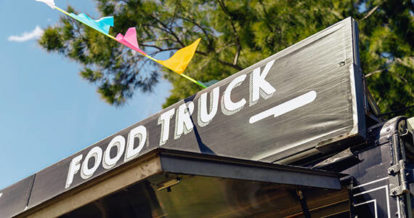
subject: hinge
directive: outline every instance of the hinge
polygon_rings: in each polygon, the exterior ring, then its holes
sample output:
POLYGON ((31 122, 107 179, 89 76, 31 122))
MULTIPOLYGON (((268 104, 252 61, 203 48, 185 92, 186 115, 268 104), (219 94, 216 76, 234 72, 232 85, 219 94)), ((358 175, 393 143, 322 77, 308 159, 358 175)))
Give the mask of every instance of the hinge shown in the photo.
POLYGON ((409 172, 406 170, 405 166, 405 162, 402 160, 400 160, 399 163, 394 165, 389 168, 388 169, 389 179, 390 195, 393 196, 399 196, 406 193, 409 193, 409 190, 407 186, 407 176, 409 176, 409 172))

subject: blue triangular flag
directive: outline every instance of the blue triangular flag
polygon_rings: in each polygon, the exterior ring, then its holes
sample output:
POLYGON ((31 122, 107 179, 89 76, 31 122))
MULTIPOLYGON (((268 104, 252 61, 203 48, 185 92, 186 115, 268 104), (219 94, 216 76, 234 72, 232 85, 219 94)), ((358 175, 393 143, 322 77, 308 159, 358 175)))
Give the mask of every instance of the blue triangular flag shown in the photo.
POLYGON ((104 17, 98 20, 94 20, 86 15, 82 13, 77 15, 72 13, 68 14, 73 18, 101 32, 108 35, 110 27, 114 25, 114 19, 112 16, 108 17, 104 17))

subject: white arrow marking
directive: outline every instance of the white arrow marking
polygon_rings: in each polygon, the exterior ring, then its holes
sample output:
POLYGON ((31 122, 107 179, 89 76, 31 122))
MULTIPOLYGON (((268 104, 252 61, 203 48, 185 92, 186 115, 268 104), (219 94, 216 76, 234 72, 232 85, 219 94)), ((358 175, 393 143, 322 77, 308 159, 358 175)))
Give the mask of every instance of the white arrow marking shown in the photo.
POLYGON ((256 122, 266 118, 273 115, 275 118, 291 111, 313 102, 316 98, 317 94, 315 91, 311 91, 304 94, 302 95, 283 103, 267 110, 253 116, 249 119, 249 123, 252 124, 256 122))

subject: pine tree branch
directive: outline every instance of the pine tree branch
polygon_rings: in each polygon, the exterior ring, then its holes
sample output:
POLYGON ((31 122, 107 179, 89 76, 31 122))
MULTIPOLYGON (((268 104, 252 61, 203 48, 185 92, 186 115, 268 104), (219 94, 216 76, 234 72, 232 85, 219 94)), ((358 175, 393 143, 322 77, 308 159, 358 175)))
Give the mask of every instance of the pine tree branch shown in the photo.
POLYGON ((389 112, 384 113, 377 115, 380 117, 382 117, 387 116, 393 114, 399 114, 408 110, 414 108, 414 105, 411 105, 400 109, 389 112))
MULTIPOLYGON (((167 33, 172 35, 176 40, 173 40, 178 43, 184 47, 184 45, 183 43, 175 33, 164 23, 158 19, 153 16, 150 16, 160 24, 163 27, 158 29, 160 29, 167 33)), ((238 66, 237 63, 238 57, 240 52, 239 50, 237 54, 236 52, 237 57, 236 59, 236 63, 231 63, 221 60, 217 59, 218 62, 223 65, 231 67, 237 70, 242 70, 242 67, 238 66)), ((172 50, 177 50, 177 48, 169 49, 162 49, 161 47, 153 45, 141 44, 143 46, 147 46, 155 48, 159 50, 153 54, 157 54, 161 52, 172 50)), ((197 53, 206 56, 207 56, 207 53, 199 51, 195 52, 197 53)))
POLYGON ((366 15, 359 21, 362 21, 366 19, 370 16, 377 10, 380 5, 378 5, 376 6, 370 10, 367 14, 368 15, 366 15))
POLYGON ((396 62, 407 67, 411 68, 412 66, 413 64, 414 66, 414 57, 408 56, 410 57, 404 57, 405 59, 409 59, 410 62, 412 62, 412 65, 409 65, 411 64, 404 61, 400 58, 395 58, 395 62, 396 62))
POLYGON ((236 29, 235 25, 233 21, 232 16, 228 9, 225 5, 225 3, 221 0, 217 0, 217 1, 222 9, 224 13, 228 15, 231 26, 233 30, 234 36, 236 39, 236 44, 237 50, 233 61, 233 65, 237 65, 238 59, 241 51, 241 47, 240 38, 236 29))
POLYGON ((380 70, 376 70, 369 73, 365 75, 365 78, 367 78, 375 74, 383 72, 385 69, 378 69, 380 70))
POLYGON ((213 45, 213 40, 210 36, 207 30, 204 28, 192 18, 190 18, 192 19, 188 18, 182 16, 177 17, 193 24, 199 28, 203 33, 207 39, 208 41, 208 46, 209 50, 213 51, 214 50, 213 45))
MULTIPOLYGON (((266 21, 268 17, 270 17, 266 9, 266 7, 262 0, 259 0, 259 4, 261 5, 263 12, 266 18, 266 21)), ((270 22, 265 22, 265 23, 269 30, 271 30, 271 32, 274 32, 274 28, 268 23, 270 22)), ((272 23, 273 24, 272 20, 268 20, 272 23)))
POLYGON ((166 32, 170 34, 176 39, 177 43, 178 43, 183 47, 185 47, 185 45, 175 33, 175 32, 171 30, 171 28, 167 26, 167 25, 157 18, 155 16, 151 15, 151 19, 152 18, 160 24, 161 26, 167 30, 166 32))
MULTIPOLYGON (((400 58, 394 58, 394 60, 386 64, 388 65, 385 66, 389 66, 394 63, 398 63, 407 67, 412 67, 406 63, 400 58)), ((379 69, 371 72, 365 75, 365 78, 369 77, 375 74, 380 73, 386 70, 386 68, 382 69, 379 69)), ((406 83, 407 81, 406 79, 399 76, 402 81, 403 79, 406 83)), ((412 59, 414 63, 414 57, 408 57, 408 59, 412 59)))
MULTIPOLYGON (((242 70, 242 68, 241 67, 237 65, 238 57, 241 49, 239 40, 237 40, 238 45, 238 51, 236 54, 235 61, 232 63, 227 62, 222 60, 217 59, 218 62, 223 65, 231 67, 237 70, 242 70)), ((175 41, 184 47, 185 46, 184 44, 174 32, 164 23, 155 17, 154 16, 150 16, 155 20, 164 28, 168 30, 166 32, 172 35, 178 41, 175 41)), ((232 27, 236 36, 237 36, 237 39, 239 38, 237 34, 237 32, 233 23, 230 18, 230 22, 232 23, 232 27)), ((207 56, 207 53, 199 51, 195 52, 197 53, 206 56, 207 56)), ((159 51, 157 53, 161 52, 162 48, 158 47, 159 51)), ((228 15, 230 16, 229 12, 228 15)), ((219 1, 221 0, 217 0, 219 1)))
MULTIPOLYGON (((234 63, 228 63, 230 62, 223 61, 219 59, 217 59, 218 62, 226 66, 232 67, 233 68, 237 70, 242 70, 243 68, 237 65, 232 64, 234 63)), ((209 55, 205 52, 199 51, 197 51, 195 52, 204 56, 208 56, 209 55)))

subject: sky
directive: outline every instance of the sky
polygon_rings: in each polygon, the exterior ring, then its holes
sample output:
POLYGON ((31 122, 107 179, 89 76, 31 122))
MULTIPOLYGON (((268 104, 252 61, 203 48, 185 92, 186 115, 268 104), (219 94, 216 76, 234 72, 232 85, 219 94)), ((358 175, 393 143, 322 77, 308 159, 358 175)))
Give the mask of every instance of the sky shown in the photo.
MULTIPOLYGON (((0 190, 57 162, 127 127, 146 118, 160 110, 172 86, 166 81, 161 81, 156 87, 154 93, 148 94, 136 92, 135 96, 122 107, 114 107, 101 100, 95 86, 82 79, 78 74, 80 65, 56 53, 48 53, 37 44, 36 40, 47 26, 56 24, 61 14, 57 10, 53 10, 44 4, 33 0, 0 0, 0 111, 0 190)), ((100 17, 92 0, 55 0, 57 6, 64 8, 70 3, 77 11, 85 13, 96 19, 100 17)))

